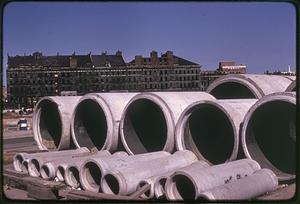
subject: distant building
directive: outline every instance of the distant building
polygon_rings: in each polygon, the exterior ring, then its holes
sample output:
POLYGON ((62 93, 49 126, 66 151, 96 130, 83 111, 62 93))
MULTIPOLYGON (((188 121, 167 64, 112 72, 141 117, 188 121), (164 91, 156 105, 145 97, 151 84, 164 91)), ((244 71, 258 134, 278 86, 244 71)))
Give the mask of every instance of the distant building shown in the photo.
POLYGON ((9 104, 12 108, 33 107, 40 97, 46 96, 65 95, 81 95, 92 92, 127 91, 162 91, 166 90, 170 91, 197 90, 204 90, 207 85, 206 79, 201 83, 200 65, 179 57, 175 56, 169 51, 159 57, 155 51, 151 52, 150 58, 143 58, 135 57, 135 59, 126 64, 122 56, 122 52, 118 51, 113 55, 109 55, 105 52, 100 55, 93 55, 90 53, 86 55, 77 55, 74 53, 70 55, 43 56, 42 53, 36 52, 31 55, 18 56, 8 56, 7 73, 7 81, 8 85, 7 90, 9 104))
POLYGON ((174 55, 172 51, 168 51, 164 54, 162 54, 159 58, 156 51, 152 51, 150 54, 150 57, 143 57, 140 55, 135 56, 135 59, 134 59, 126 65, 129 67, 147 67, 152 68, 150 67, 160 68, 169 67, 169 68, 182 66, 189 67, 200 68, 199 64, 192 62, 174 55))
POLYGON ((236 65, 234 61, 221 61, 220 63, 219 61, 219 66, 218 71, 223 72, 225 72, 227 74, 245 74, 246 72, 246 65, 240 64, 241 65, 236 65))
POLYGON ((288 71, 279 71, 279 70, 271 72, 268 70, 265 71, 264 74, 273 75, 285 75, 292 76, 296 76, 296 73, 293 71, 291 71, 291 67, 289 65, 288 67, 288 71))

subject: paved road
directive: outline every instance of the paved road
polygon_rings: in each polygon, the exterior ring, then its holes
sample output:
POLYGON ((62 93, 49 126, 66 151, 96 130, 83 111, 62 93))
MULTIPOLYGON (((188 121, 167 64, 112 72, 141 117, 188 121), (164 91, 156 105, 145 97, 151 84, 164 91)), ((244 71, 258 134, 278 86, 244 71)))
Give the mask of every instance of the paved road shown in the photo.
POLYGON ((33 133, 32 130, 24 131, 15 130, 11 130, 9 131, 4 131, 3 134, 3 139, 15 138, 28 137, 33 137, 33 133))
POLYGON ((4 151, 6 151, 16 149, 20 149, 30 147, 35 147, 37 146, 35 141, 34 140, 32 136, 28 137, 24 137, 16 138, 4 139, 3 142, 3 147, 4 151))

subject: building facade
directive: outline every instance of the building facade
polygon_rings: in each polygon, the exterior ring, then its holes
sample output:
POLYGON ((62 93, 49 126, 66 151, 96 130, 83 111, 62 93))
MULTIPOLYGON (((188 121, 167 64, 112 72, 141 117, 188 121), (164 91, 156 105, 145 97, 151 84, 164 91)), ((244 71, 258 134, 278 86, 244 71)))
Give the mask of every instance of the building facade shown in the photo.
POLYGON ((200 71, 201 66, 197 64, 176 56, 170 51, 158 57, 156 52, 152 51, 149 57, 136 56, 135 59, 126 64, 123 58, 122 52, 118 51, 113 55, 109 55, 105 52, 100 55, 93 55, 90 53, 86 55, 77 55, 74 53, 70 55, 42 56, 42 53, 36 52, 28 56, 16 56, 12 57, 8 56, 7 73, 7 95, 8 103, 12 108, 33 107, 38 100, 44 96, 67 95, 83 95, 87 93, 94 92, 127 91, 131 92, 154 91, 189 91, 196 90, 203 91, 213 80, 226 73, 217 71, 200 71))
POLYGON ((221 72, 225 72, 227 74, 246 74, 246 65, 240 64, 241 65, 236 65, 234 61, 221 61, 220 63, 219 61, 219 66, 218 71, 221 72))

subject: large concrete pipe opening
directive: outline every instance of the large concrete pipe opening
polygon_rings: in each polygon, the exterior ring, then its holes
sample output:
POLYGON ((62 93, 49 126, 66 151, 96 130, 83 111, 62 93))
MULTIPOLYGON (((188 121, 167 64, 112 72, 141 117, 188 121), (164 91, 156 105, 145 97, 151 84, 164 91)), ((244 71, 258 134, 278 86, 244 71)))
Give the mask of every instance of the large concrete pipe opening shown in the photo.
POLYGON ((181 134, 185 134, 182 137, 184 141, 185 148, 195 153, 199 159, 203 159, 207 160, 210 164, 220 164, 226 162, 231 156, 234 149, 234 144, 236 138, 232 122, 225 112, 218 107, 211 104, 201 103, 192 107, 189 111, 190 114, 187 113, 185 122, 181 127, 183 131, 181 134))
POLYGON ((99 151, 102 149, 106 139, 107 135, 107 123, 106 116, 103 110, 99 104, 95 101, 91 99, 85 99, 78 104, 75 111, 75 115, 73 123, 74 123, 74 135, 79 146, 84 147, 88 147, 86 148, 92 149, 96 147, 99 151))
POLYGON ((250 89, 246 86, 241 83, 235 82, 226 82, 218 85, 209 92, 212 95, 216 98, 219 99, 245 99, 256 98, 256 97, 250 89))
POLYGON ((57 149, 59 145, 61 140, 62 130, 62 123, 60 113, 58 109, 58 107, 56 103, 50 100, 44 100, 38 104, 37 111, 36 120, 39 120, 37 121, 32 121, 37 124, 39 125, 36 126, 37 130, 37 135, 42 145, 46 147, 46 149, 52 150, 57 149))
POLYGON ((195 187, 193 183, 188 177, 184 175, 179 174, 177 175, 176 175, 171 178, 172 180, 172 184, 170 185, 170 189, 168 189, 170 195, 174 200, 174 198, 186 200, 194 200, 196 196, 196 192, 195 187))
POLYGON ((123 124, 123 136, 127 146, 134 154, 150 152, 158 151, 163 150, 168 136, 167 123, 164 113, 159 105, 148 99, 138 99, 129 105, 129 106, 126 110, 124 119, 123 124))
POLYGON ((268 168, 272 170, 276 173, 280 180, 288 180, 294 177, 296 170, 296 105, 287 101, 279 100, 274 100, 265 103, 259 106, 251 113, 246 117, 242 135, 243 143, 243 147, 246 155, 257 161, 263 168, 268 168))

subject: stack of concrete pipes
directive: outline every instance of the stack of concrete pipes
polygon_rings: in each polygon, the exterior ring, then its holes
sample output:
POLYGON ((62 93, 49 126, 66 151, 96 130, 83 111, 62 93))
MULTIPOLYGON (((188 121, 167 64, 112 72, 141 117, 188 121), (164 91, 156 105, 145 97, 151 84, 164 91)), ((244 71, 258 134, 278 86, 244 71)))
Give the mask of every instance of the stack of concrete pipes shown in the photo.
MULTIPOLYGON (((201 163, 210 166, 207 170, 220 165, 230 168, 229 164, 236 160, 241 161, 245 158, 256 161, 262 169, 254 169, 252 173, 247 173, 248 177, 234 182, 229 182, 225 189, 234 189, 246 182, 255 182, 259 185, 263 185, 259 178, 266 178, 274 172, 279 182, 290 182, 295 179, 296 159, 296 86, 294 77, 267 75, 227 75, 216 80, 208 87, 207 92, 173 92, 129 93, 97 93, 87 94, 81 97, 45 97, 40 100, 34 109, 33 124, 34 137, 40 149, 49 151, 48 155, 59 153, 64 156, 66 151, 88 150, 84 159, 110 158, 122 156, 128 158, 132 158, 142 155, 167 153, 191 151, 201 163), (130 156, 124 152, 118 153, 118 151, 126 151, 130 156), (107 152, 103 155, 96 155, 107 152)), ((129 195, 136 187, 130 187, 130 193, 126 189, 124 182, 117 187, 109 188, 129 177, 129 181, 137 180, 143 183, 152 183, 153 188, 165 184, 166 189, 157 188, 161 192, 166 192, 167 199, 249 199, 247 196, 235 197, 235 193, 224 193, 233 196, 225 197, 220 182, 216 185, 198 189, 197 185, 203 185, 203 179, 198 180, 198 168, 189 167, 181 172, 194 172, 187 176, 195 188, 176 187, 197 192, 182 196, 175 196, 179 193, 168 189, 174 189, 174 182, 182 180, 177 171, 180 167, 174 167, 170 172, 157 173, 150 178, 148 173, 136 173, 133 169, 145 170, 138 166, 144 162, 144 156, 138 162, 130 162, 131 169, 122 171, 112 168, 107 177, 99 172, 93 162, 87 162, 88 168, 94 169, 86 180, 92 180, 96 178, 97 182, 92 182, 91 187, 83 187, 88 190, 99 189, 101 182, 103 192, 129 195), (99 181, 100 175, 103 181, 99 181)), ((76 167, 78 175, 88 170, 83 170, 83 162, 76 167)), ((28 158, 21 162, 29 167, 28 158)), ((172 154, 166 159, 178 163, 171 159, 172 154)), ((76 158, 69 160, 73 162, 81 159, 76 158)), ((178 182, 185 186, 189 182, 178 182)), ((267 189, 257 186, 255 189, 267 189)), ((252 192, 252 196, 259 192, 252 192)), ((155 159, 161 161, 162 157, 155 159)), ((132 159, 124 160, 129 161, 135 161, 132 159)), ((155 167, 150 170, 156 171, 155 167)), ((151 195, 155 194, 153 189, 151 195)), ((266 193, 262 190, 259 193, 266 193)), ((59 164, 59 160, 54 166, 59 164)))

